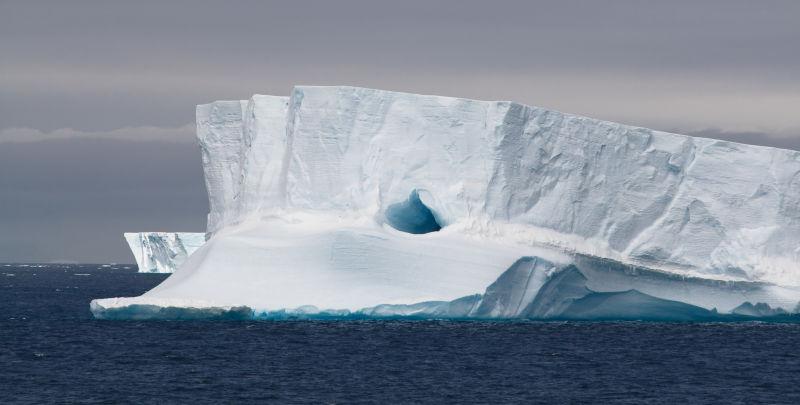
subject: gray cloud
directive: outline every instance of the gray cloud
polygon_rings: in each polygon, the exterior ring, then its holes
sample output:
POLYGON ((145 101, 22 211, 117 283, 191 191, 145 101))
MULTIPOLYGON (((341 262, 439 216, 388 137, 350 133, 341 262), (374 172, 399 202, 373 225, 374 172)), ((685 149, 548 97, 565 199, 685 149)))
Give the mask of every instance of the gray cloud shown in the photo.
POLYGON ((7 2, 0 4, 0 88, 0 127, 28 127, 48 131, 66 127, 87 131, 143 126, 176 126, 192 121, 194 105, 217 99, 242 99, 254 93, 287 94, 293 84, 345 84, 485 99, 507 99, 649 126, 716 127, 731 130, 785 131, 800 124, 787 106, 798 102, 800 86, 795 73, 800 70, 800 31, 796 23, 800 3, 793 1, 703 1, 647 2, 628 0, 606 1, 443 1, 439 2, 307 1, 285 2, 241 1, 188 1, 117 3, 78 0, 73 2, 7 2), (692 108, 679 108, 690 101, 692 108))
POLYGON ((164 128, 148 126, 142 127, 132 127, 120 128, 108 131, 80 131, 69 128, 63 128, 47 132, 29 128, 10 128, 0 129, 0 144, 5 143, 39 142, 43 141, 91 139, 104 140, 122 140, 144 142, 170 142, 195 143, 195 124, 188 124, 179 127, 171 128, 164 128))
POLYGON ((52 140, 41 142, 4 143, 0 148, 0 261, 49 261, 55 259, 66 259, 85 262, 132 262, 132 257, 121 236, 124 231, 204 231, 207 203, 198 146, 188 143, 162 142, 158 143, 85 138, 69 140, 52 140))

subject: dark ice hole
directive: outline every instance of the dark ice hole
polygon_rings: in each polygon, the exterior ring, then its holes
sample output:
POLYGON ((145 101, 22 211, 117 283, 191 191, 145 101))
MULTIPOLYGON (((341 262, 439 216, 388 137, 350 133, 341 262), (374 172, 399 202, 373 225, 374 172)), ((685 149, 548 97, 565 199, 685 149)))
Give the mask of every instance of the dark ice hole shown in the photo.
POLYGON ((410 195, 407 201, 393 204, 387 207, 385 213, 385 217, 388 223, 397 230, 413 234, 423 234, 438 231, 442 228, 437 222, 431 210, 420 200, 418 192, 415 189, 410 195))

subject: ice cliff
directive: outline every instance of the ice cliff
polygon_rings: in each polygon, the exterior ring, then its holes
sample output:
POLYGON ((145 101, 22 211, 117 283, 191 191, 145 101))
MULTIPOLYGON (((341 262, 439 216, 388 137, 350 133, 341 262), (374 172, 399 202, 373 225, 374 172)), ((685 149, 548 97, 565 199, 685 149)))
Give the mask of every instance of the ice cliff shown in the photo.
POLYGON ((755 313, 751 308, 794 311, 800 295, 800 153, 655 131, 508 102, 489 102, 357 88, 297 86, 289 98, 257 95, 247 101, 226 101, 197 106, 197 124, 209 197, 208 242, 171 277, 141 297, 95 300, 91 305, 97 317, 175 317, 175 307, 220 314, 247 307, 253 316, 389 316, 594 319, 599 318, 702 318, 722 313, 755 313))
POLYGON ((196 250, 205 243, 205 237, 203 233, 170 232, 146 232, 142 233, 125 233, 124 237, 133 253, 139 272, 152 273, 172 273, 196 250))

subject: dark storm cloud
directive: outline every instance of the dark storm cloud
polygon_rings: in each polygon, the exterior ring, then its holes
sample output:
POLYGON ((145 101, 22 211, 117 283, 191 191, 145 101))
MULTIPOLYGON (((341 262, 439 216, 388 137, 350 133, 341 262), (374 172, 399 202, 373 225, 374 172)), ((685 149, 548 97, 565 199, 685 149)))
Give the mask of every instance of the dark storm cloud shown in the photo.
POLYGON ((0 1, 0 147, 3 187, 0 191, 0 260, 39 260, 53 258, 129 260, 118 234, 124 230, 165 228, 202 230, 205 200, 197 149, 189 142, 165 144, 152 139, 191 139, 186 133, 194 118, 194 105, 218 99, 243 99, 254 93, 288 94, 293 84, 343 84, 483 99, 506 99, 642 126, 798 149, 800 90, 799 1, 777 1, 483 1, 157 1, 114 2, 78 1, 0 1), (25 156, 42 161, 42 154, 48 154, 41 168, 26 162, 25 156), (36 144, 19 144, 20 137, 50 140, 36 144), (162 204, 158 210, 142 202, 143 195, 162 204), (52 223, 69 224, 69 232, 48 226, 52 223), (190 198, 189 209, 170 203, 190 198), (69 183, 86 194, 73 193, 62 185, 69 183), (52 201, 47 215, 41 215, 45 201, 52 201), (131 187, 149 191, 143 194, 129 191, 131 187), (117 156, 112 162, 95 155, 117 156), (120 139, 140 139, 136 145, 120 139), (117 141, 99 142, 104 136, 117 141))

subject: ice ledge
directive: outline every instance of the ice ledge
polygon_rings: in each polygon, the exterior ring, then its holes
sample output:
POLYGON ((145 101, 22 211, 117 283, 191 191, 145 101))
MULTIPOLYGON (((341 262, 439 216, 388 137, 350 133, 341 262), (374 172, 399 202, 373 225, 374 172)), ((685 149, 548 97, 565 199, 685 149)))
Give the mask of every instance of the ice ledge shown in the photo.
POLYGON ((145 297, 100 299, 91 302, 91 311, 97 319, 169 320, 206 319, 228 319, 233 320, 256 319, 286 320, 291 319, 463 319, 490 320, 631 320, 654 321, 737 321, 754 319, 797 322, 800 318, 796 314, 800 291, 763 283, 743 282, 728 282, 690 277, 682 277, 601 258, 578 255, 572 264, 557 264, 538 257, 522 257, 504 272, 480 294, 469 295, 450 301, 428 301, 409 304, 384 304, 358 309, 326 309, 309 305, 292 308, 257 308, 222 305, 210 301, 145 297))
POLYGON ((209 302, 166 299, 142 299, 138 298, 114 298, 93 300, 89 305, 95 319, 117 320, 239 320, 251 319, 255 316, 253 310, 245 306, 233 307, 217 306, 209 302))

